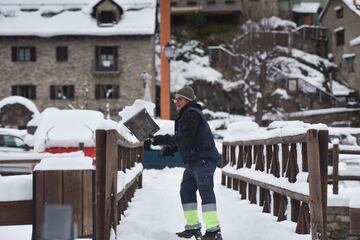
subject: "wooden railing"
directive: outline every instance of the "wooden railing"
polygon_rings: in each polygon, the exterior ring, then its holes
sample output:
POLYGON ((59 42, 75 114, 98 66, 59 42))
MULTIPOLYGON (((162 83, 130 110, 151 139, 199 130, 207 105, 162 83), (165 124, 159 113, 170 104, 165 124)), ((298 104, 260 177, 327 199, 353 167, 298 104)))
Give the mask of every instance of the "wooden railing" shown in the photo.
POLYGON ((312 233, 312 239, 326 239, 326 233, 327 180, 327 151, 328 131, 311 129, 305 134, 283 137, 279 137, 246 141, 223 142, 223 161, 228 165, 222 169, 222 184, 239 192, 242 199, 247 199, 253 204, 258 204, 263 207, 263 212, 271 213, 278 218, 278 222, 287 219, 286 212, 289 200, 290 199, 291 216, 290 220, 297 223, 295 233, 305 234, 312 233), (297 187, 297 178, 299 171, 308 173, 308 184, 306 180, 299 184, 307 186, 308 191, 299 191, 297 187), (279 150, 281 146, 281 160, 279 157, 279 150), (259 188, 259 197, 256 196, 259 188), (300 168, 297 163, 301 163, 300 168), (297 158, 301 155, 301 159, 297 158))
MULTIPOLYGON (((116 130, 96 130, 96 171, 87 170, 81 171, 49 171, 33 172, 33 199, 27 200, 0 202, 0 226, 5 225, 16 225, 33 224, 33 239, 41 238, 44 209, 47 204, 70 204, 73 210, 73 220, 78 223, 79 236, 86 236, 93 239, 100 239, 107 240, 110 236, 110 229, 113 228, 116 235, 116 227, 119 223, 122 215, 127 208, 137 188, 142 188, 142 182, 143 144, 135 144, 128 142, 120 136, 116 130), (118 177, 121 175, 127 178, 118 177)), ((3 161, 9 163, 13 161, 7 160, 3 161)), ((23 161, 14 161, 18 163, 23 161)))
POLYGON ((333 166, 333 171, 331 176, 328 176, 332 179, 333 189, 333 194, 339 194, 339 181, 360 181, 360 173, 356 175, 354 174, 342 174, 344 175, 339 174, 339 154, 346 154, 359 155, 359 165, 360 163, 360 150, 358 150, 346 149, 346 146, 339 147, 339 144, 333 144, 332 154, 333 166))
POLYGON ((96 221, 96 229, 95 231, 96 239, 102 239, 107 240, 110 236, 110 229, 112 228, 116 234, 116 229, 122 214, 128 208, 128 203, 133 196, 136 189, 142 187, 142 166, 140 166, 139 170, 128 183, 124 184, 124 187, 118 191, 118 171, 126 172, 135 167, 136 163, 143 163, 143 144, 132 144, 121 137, 116 130, 97 130, 96 133, 96 221))

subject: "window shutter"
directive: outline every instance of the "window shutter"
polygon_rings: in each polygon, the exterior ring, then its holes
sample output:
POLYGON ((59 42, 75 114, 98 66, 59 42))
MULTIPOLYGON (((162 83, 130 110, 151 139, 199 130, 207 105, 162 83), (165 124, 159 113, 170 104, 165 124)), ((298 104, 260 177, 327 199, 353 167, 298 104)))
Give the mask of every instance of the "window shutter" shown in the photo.
POLYGON ((15 62, 17 61, 17 47, 12 47, 11 49, 12 61, 15 62))
POLYGON ((17 95, 17 86, 13 86, 11 87, 12 89, 11 88, 12 95, 17 95))
POLYGON ((32 86, 34 85, 30 86, 30 99, 36 99, 36 86, 32 86))
POLYGON ((68 87, 69 95, 69 99, 74 99, 74 85, 69 85, 68 87))
POLYGON ((36 61, 36 48, 34 47, 30 47, 30 53, 31 57, 30 55, 30 60, 34 62, 36 61))
POLYGON ((100 97, 100 85, 95 85, 95 99, 99 99, 100 97))
POLYGON ((52 85, 50 87, 50 99, 52 100, 56 99, 56 90, 55 92, 56 88, 56 87, 52 85))
POLYGON ((99 66, 100 58, 100 48, 101 47, 97 46, 95 48, 95 69, 98 70, 100 65, 99 66))
POLYGON ((114 46, 113 48, 114 62, 114 67, 117 71, 118 69, 118 46, 114 46))

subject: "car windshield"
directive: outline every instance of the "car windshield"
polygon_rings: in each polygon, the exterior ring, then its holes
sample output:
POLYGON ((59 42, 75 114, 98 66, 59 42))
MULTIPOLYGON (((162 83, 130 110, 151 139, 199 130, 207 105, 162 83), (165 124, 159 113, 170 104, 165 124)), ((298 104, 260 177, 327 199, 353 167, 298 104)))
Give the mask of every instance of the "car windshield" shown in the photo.
POLYGON ((18 137, 9 135, 3 135, 2 137, 2 141, 1 146, 8 147, 23 147, 24 145, 24 141, 18 137))

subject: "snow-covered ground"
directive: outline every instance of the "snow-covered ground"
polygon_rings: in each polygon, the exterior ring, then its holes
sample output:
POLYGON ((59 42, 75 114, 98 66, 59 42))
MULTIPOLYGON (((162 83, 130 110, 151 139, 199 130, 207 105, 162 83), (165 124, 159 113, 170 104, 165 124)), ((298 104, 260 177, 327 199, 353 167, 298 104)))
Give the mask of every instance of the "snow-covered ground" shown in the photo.
MULTIPOLYGON (((179 193, 180 184, 183 168, 167 168, 163 170, 144 170, 143 175, 144 185, 142 189, 137 190, 133 199, 128 209, 125 213, 125 217, 118 229, 118 239, 133 240, 174 240, 178 239, 174 233, 183 229, 184 222, 179 193)), ((252 240, 264 239, 271 240, 290 240, 310 239, 310 235, 299 235, 295 233, 296 224, 289 221, 277 222, 275 217, 270 214, 262 213, 262 208, 257 205, 252 205, 246 200, 241 200, 238 192, 230 190, 225 187, 220 185, 220 176, 221 170, 217 169, 215 176, 215 188, 217 199, 218 210, 224 239, 231 240, 239 240, 237 239, 252 240)), ((31 240, 31 225, 25 226, 4 226, 0 227, 0 240, 7 240, 11 239, 22 240, 31 240)))

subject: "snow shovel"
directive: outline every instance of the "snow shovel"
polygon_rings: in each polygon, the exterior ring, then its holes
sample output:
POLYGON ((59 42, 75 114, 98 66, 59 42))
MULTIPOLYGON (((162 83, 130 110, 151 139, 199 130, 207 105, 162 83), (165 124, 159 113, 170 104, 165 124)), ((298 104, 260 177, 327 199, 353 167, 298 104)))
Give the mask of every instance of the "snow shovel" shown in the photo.
POLYGON ((144 142, 146 140, 151 138, 160 128, 153 120, 146 110, 145 108, 144 108, 129 119, 128 120, 124 122, 124 124, 130 131, 140 142, 144 142))

